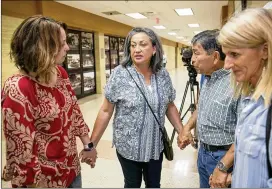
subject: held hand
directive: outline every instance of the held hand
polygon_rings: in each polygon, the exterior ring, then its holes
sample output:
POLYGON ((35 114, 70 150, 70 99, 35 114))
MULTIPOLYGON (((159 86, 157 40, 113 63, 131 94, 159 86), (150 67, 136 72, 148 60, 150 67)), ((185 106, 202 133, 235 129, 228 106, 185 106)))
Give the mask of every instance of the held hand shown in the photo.
POLYGON ((232 180, 232 174, 230 172, 227 177, 226 185, 227 187, 231 184, 232 180))
POLYGON ((5 181, 11 181, 12 177, 12 176, 10 173, 9 174, 7 169, 5 165, 4 167, 2 175, 2 178, 1 179, 5 181))
POLYGON ((194 144, 193 137, 189 129, 188 131, 185 126, 183 130, 183 131, 179 133, 179 135, 177 139, 177 143, 179 148, 183 150, 183 149, 191 143, 192 145, 194 144))
POLYGON ((85 151, 84 149, 80 152, 79 157, 81 159, 81 163, 85 162, 86 163, 92 166, 90 167, 93 168, 95 167, 95 163, 97 158, 97 152, 95 148, 94 148, 90 151, 85 151))
POLYGON ((225 188, 229 185, 227 185, 227 181, 228 173, 225 173, 221 171, 217 168, 215 168, 213 174, 211 175, 209 179, 209 183, 212 189, 213 188, 225 188))

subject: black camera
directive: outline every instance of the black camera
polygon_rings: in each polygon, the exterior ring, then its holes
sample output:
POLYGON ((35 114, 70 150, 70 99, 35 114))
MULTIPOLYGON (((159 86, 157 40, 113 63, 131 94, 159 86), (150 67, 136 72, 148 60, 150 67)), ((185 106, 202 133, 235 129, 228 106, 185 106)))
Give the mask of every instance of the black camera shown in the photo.
POLYGON ((180 53, 182 56, 182 61, 187 68, 189 77, 190 79, 189 81, 194 83, 196 82, 197 72, 191 63, 191 59, 192 59, 193 52, 191 47, 189 47, 181 49, 181 53, 180 53))

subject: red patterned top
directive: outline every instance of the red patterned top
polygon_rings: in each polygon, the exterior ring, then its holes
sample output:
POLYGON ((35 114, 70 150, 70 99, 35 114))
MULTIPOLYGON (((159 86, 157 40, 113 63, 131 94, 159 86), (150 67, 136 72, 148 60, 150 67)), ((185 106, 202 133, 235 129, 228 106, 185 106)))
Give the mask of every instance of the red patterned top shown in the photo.
POLYGON ((5 82, 2 92, 2 106, 4 133, 6 138, 7 148, 6 156, 7 162, 5 170, 6 178, 11 181, 13 187, 17 187, 39 183, 38 186, 47 188, 50 187, 68 187, 80 172, 80 164, 77 149, 75 136, 82 136, 88 134, 89 130, 83 119, 75 94, 72 88, 66 72, 62 67, 58 66, 58 72, 56 87, 46 87, 36 82, 29 77, 19 74, 14 75, 5 82))

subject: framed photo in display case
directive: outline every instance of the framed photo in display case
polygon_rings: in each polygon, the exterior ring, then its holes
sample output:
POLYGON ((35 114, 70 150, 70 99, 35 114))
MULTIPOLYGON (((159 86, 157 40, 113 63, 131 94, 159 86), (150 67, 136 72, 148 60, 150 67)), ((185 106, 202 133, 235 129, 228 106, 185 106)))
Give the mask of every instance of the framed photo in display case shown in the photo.
POLYGON ((118 66, 119 62, 118 61, 118 56, 117 51, 111 51, 111 63, 110 61, 111 65, 111 69, 116 68, 114 67, 118 66))
POLYGON ((86 52, 84 52, 82 53, 83 57, 82 55, 83 63, 83 67, 86 68, 86 67, 94 69, 94 58, 92 53, 88 53, 88 51, 86 52))
POLYGON ((106 76, 106 82, 107 82, 110 76, 110 69, 106 69, 108 70, 105 70, 106 76))
POLYGON ((123 38, 119 38, 119 52, 123 52, 124 51, 124 47, 125 39, 123 38))
POLYGON ((105 46, 105 53, 106 71, 106 79, 108 79, 113 69, 119 65, 123 59, 124 55, 124 48, 125 38, 110 36, 104 36, 105 46))
POLYGON ((85 72, 84 74, 83 72, 84 84, 84 93, 87 92, 95 92, 95 76, 94 72, 85 72))
POLYGON ((118 39, 113 37, 110 37, 110 50, 118 50, 118 39))
POLYGON ((105 61, 106 69, 110 69, 110 53, 107 49, 105 52, 105 61))
POLYGON ((124 52, 119 52, 119 65, 123 60, 124 56, 124 52))
POLYGON ((104 46, 105 50, 109 50, 109 36, 104 36, 104 46))
POLYGON ((68 33, 67 36, 67 43, 69 46, 70 50, 79 50, 79 34, 75 33, 68 33))
POLYGON ((76 95, 81 95, 81 87, 82 89, 81 85, 82 83, 81 74, 75 73, 69 73, 69 77, 73 90, 74 90, 76 95))
POLYGON ((68 69, 76 69, 80 68, 80 55, 78 54, 67 54, 67 61, 68 69))
POLYGON ((82 32, 81 34, 82 40, 81 45, 82 43, 82 49, 85 50, 92 50, 93 48, 93 35, 92 33, 82 32))

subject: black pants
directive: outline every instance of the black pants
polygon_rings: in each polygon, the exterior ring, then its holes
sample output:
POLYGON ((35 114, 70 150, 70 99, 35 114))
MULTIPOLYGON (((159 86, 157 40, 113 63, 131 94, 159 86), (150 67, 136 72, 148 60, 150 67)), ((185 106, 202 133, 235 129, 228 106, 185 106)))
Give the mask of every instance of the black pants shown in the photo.
POLYGON ((161 172, 162 169, 163 153, 160 154, 160 156, 159 160, 151 160, 148 162, 140 162, 129 160, 123 157, 116 151, 117 152, 117 156, 121 165, 123 171, 125 186, 124 184, 124 188, 139 188, 141 187, 142 179, 142 175, 143 175, 146 187, 147 188, 160 188, 161 172))

